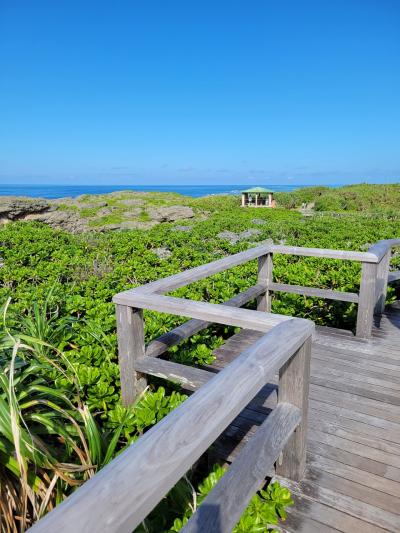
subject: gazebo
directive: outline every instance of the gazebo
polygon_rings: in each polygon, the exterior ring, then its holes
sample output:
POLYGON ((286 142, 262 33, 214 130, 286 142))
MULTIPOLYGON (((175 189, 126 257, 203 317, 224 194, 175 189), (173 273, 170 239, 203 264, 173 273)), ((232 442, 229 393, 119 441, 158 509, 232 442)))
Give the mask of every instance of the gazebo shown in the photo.
POLYGON ((270 190, 260 187, 255 187, 247 190, 241 191, 242 197, 242 207, 265 207, 276 208, 276 202, 273 197, 274 191, 270 190))

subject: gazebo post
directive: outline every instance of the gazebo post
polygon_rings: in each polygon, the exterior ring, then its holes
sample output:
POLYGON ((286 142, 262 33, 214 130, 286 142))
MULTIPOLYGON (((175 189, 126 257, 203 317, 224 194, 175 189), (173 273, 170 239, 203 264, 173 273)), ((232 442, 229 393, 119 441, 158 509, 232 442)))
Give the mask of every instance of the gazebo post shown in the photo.
POLYGON ((255 207, 258 207, 258 194, 255 194, 255 207))
POLYGON ((245 200, 246 194, 244 193, 242 193, 242 207, 244 207, 246 205, 245 200))
POLYGON ((269 198, 268 203, 269 203, 269 207, 273 206, 272 205, 272 195, 273 194, 269 193, 268 198, 269 198))

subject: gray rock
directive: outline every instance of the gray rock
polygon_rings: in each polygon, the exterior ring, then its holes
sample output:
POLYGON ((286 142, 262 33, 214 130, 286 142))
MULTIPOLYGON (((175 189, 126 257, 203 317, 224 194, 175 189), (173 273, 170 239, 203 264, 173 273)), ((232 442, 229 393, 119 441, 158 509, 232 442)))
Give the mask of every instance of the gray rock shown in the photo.
POLYGON ((261 233, 261 231, 256 229, 248 229, 238 234, 240 242, 241 240, 245 240, 256 235, 260 235, 261 233))
POLYGON ((69 211, 54 211, 50 212, 32 214, 25 216, 24 220, 36 220, 47 224, 56 229, 61 229, 73 233, 81 233, 89 230, 88 224, 86 219, 82 218, 76 213, 69 211))
POLYGON ((232 244, 235 244, 240 241, 246 240, 256 235, 262 234, 261 233, 261 231, 256 229, 250 229, 239 233, 233 233, 235 232, 227 231, 221 232, 216 236, 220 238, 220 239, 227 240, 232 244))
POLYGON ((152 252, 156 254, 160 259, 168 259, 170 256, 171 258, 172 253, 171 251, 164 247, 160 247, 158 248, 152 249, 152 252))
POLYGON ((191 226, 178 225, 174 227, 173 226, 172 231, 177 231, 188 232, 192 230, 192 226, 191 226))
POLYGON ((49 210, 51 206, 49 202, 40 198, 11 197, 0 197, 0 218, 11 220, 15 220, 24 219, 26 215, 33 213, 41 213, 49 210))
POLYGON ((239 241, 238 236, 238 234, 230 231, 224 231, 217 234, 217 237, 223 240, 227 240, 228 241, 232 244, 234 244, 239 241))
POLYGON ((253 218, 251 222, 256 225, 264 225, 268 223, 265 220, 256 218, 254 220, 253 218))
POLYGON ((176 206, 171 206, 152 208, 147 211, 151 219, 160 222, 171 222, 182 219, 194 218, 195 214, 191 207, 184 206, 174 205, 176 206))

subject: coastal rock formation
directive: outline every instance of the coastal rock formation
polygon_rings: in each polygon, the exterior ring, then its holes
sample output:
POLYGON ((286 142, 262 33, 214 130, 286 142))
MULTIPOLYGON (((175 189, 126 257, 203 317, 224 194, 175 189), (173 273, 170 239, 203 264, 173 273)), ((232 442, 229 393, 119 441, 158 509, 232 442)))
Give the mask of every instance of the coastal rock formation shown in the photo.
MULTIPOLYGON (((147 230, 160 223, 191 219, 195 217, 200 220, 204 213, 195 213, 191 207, 184 205, 178 205, 179 199, 175 195, 159 193, 140 193, 133 191, 116 191, 110 194, 100 195, 82 195, 75 198, 62 198, 47 200, 41 198, 7 197, 0 198, 0 223, 6 223, 18 220, 36 220, 47 224, 56 229, 60 229, 73 233, 80 233, 89 231, 130 230, 134 229, 147 230)), ((177 226, 175 231, 190 231, 192 226, 177 226)))
POLYGON ((43 199, 16 197, 11 196, 9 197, 0 197, 0 219, 3 223, 12 220, 18 220, 25 217, 28 213, 39 213, 50 210, 52 206, 50 203, 43 199))
POLYGON ((24 220, 36 220, 47 224, 56 229, 60 229, 72 233, 80 233, 88 231, 88 223, 86 219, 82 218, 76 213, 69 211, 53 211, 37 214, 29 214, 24 217, 24 220))
POLYGON ((194 217, 195 214, 191 207, 179 205, 174 205, 172 206, 160 207, 148 209, 147 212, 151 220, 155 220, 159 222, 171 222, 182 219, 189 219, 194 217))

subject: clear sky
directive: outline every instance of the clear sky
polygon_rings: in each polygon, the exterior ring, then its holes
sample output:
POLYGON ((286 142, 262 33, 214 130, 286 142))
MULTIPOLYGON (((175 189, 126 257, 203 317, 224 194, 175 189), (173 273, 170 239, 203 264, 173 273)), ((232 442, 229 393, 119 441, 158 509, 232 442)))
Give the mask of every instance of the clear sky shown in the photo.
POLYGON ((400 181, 400 0, 212 0, 95 0, 0 0, 0 179, 2 183, 162 184, 237 183, 323 183, 400 181))

